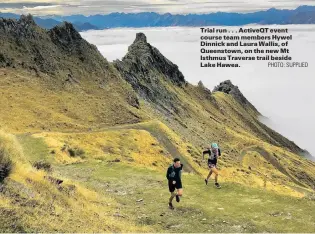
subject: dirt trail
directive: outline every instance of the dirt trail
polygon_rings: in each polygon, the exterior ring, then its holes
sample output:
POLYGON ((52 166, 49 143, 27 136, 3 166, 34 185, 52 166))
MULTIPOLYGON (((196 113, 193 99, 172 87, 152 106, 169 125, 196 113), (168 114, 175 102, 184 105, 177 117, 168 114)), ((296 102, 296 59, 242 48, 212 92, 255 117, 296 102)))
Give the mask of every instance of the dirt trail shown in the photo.
MULTIPOLYGON (((72 134, 81 133, 86 133, 101 132, 113 130, 135 129, 148 131, 152 136, 156 138, 161 145, 171 154, 173 158, 178 157, 184 165, 184 171, 191 173, 194 173, 200 175, 200 173, 194 169, 194 167, 188 162, 187 158, 180 153, 177 148, 173 143, 164 133, 164 132, 157 128, 146 126, 140 124, 136 124, 130 125, 122 125, 106 127, 88 131, 61 131, 61 133, 74 133, 72 134)), ((38 133, 42 133, 40 132, 35 132, 37 133, 32 133, 32 135, 38 133)))
POLYGON ((241 161, 242 161, 247 152, 252 151, 257 152, 264 157, 266 161, 270 162, 275 168, 285 175, 291 179, 291 181, 300 186, 305 188, 306 186, 300 182, 290 174, 289 174, 283 166, 272 156, 265 150, 263 148, 256 146, 252 146, 254 147, 245 148, 247 149, 242 150, 241 155, 241 161))
POLYGON ((125 125, 119 126, 109 127, 101 130, 105 131, 107 130, 122 129, 135 129, 148 131, 151 135, 155 137, 162 146, 171 154, 173 158, 177 157, 181 159, 181 161, 184 165, 184 171, 191 173, 192 172, 196 174, 200 173, 194 169, 190 164, 186 158, 180 153, 176 147, 171 141, 160 129, 156 128, 152 128, 148 126, 138 125, 140 124, 134 124, 136 125, 131 125, 123 126, 125 125))

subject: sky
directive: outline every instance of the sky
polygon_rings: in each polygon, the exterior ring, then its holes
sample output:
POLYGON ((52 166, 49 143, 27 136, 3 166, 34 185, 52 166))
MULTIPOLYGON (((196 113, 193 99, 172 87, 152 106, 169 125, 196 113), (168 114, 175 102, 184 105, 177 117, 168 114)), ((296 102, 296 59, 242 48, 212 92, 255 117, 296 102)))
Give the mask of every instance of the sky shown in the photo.
POLYGON ((206 13, 222 11, 225 12, 251 12, 268 9, 273 7, 281 9, 293 9, 301 5, 315 5, 315 0, 153 0, 72 0, 0 0, 0 12, 8 13, 25 14, 31 13, 31 14, 39 16, 52 15, 66 15, 81 14, 85 15, 104 14, 108 14, 114 12, 137 13, 138 12, 150 12, 182 14, 193 13, 206 13))
MULTIPOLYGON (((289 44, 290 56, 297 62, 308 62, 308 68, 268 68, 266 61, 241 61, 241 68, 200 68, 200 28, 195 28, 183 27, 128 29, 93 30, 81 33, 84 38, 91 43, 96 45, 101 53, 110 61, 121 58, 127 53, 128 47, 134 40, 137 32, 145 32, 148 42, 155 47, 166 57, 178 66, 187 81, 195 85, 201 80, 205 86, 211 90, 222 81, 229 79, 237 86, 245 96, 260 112, 264 116, 268 118, 263 120, 266 124, 286 137, 298 144, 301 148, 306 149, 315 156, 315 146, 314 142, 315 130, 315 108, 314 104, 315 98, 315 94, 314 90, 315 84, 314 76, 315 72, 315 63, 313 52, 310 48, 315 48, 315 25, 287 25, 289 33, 293 35, 293 39, 289 44)), ((225 27, 234 30, 239 29, 235 27, 225 27)), ((275 25, 271 27, 284 27, 275 25)))

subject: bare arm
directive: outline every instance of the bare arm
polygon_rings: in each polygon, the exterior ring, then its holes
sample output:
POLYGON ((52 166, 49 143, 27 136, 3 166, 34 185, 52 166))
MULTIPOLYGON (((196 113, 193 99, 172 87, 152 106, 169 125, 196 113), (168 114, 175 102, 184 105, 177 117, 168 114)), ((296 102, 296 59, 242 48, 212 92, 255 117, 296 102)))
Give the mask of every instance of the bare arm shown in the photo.
POLYGON ((202 158, 204 161, 204 156, 205 154, 209 154, 209 157, 211 155, 211 151, 207 150, 205 152, 204 150, 202 154, 202 158))

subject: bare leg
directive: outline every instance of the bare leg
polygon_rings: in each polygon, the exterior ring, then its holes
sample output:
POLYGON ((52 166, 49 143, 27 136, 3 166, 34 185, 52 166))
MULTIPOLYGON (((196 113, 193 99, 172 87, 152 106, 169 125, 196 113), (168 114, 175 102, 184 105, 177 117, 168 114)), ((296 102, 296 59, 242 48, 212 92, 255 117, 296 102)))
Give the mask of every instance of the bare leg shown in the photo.
POLYGON ((182 195, 183 191, 182 187, 181 189, 177 189, 176 200, 178 202, 180 202, 180 198, 182 195))
POLYGON ((212 174, 212 170, 211 168, 207 177, 207 181, 208 181, 212 174))
POLYGON ((180 196, 182 196, 183 192, 183 189, 178 189, 177 191, 177 195, 180 196))
POLYGON ((169 199, 169 203, 172 203, 173 200, 176 195, 176 194, 177 193, 173 192, 172 191, 171 196, 169 199))
POLYGON ((218 183, 218 177, 219 173, 217 169, 216 168, 212 168, 213 173, 215 173, 215 183, 218 183))

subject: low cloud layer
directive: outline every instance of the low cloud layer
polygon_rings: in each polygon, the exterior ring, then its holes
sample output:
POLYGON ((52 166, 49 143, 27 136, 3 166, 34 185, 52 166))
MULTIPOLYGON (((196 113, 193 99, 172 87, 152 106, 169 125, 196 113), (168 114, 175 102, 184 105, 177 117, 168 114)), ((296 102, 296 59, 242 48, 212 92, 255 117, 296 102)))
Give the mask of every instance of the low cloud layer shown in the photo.
POLYGON ((309 63, 309 68, 267 68, 266 62, 259 62, 243 61, 240 68, 200 68, 200 48, 199 44, 200 28, 155 28, 133 29, 115 29, 100 31, 90 31, 82 33, 82 36, 90 42, 96 45, 103 55, 109 60, 120 59, 127 53, 128 47, 133 41, 137 32, 144 32, 147 36, 148 42, 159 49, 166 57, 179 66, 185 77, 191 83, 196 85, 200 79, 211 90, 218 84, 224 80, 230 79, 234 84, 238 85, 243 94, 254 104, 263 115, 269 118, 268 125, 288 138, 298 144, 301 148, 306 149, 315 156, 315 145, 313 141, 315 133, 315 110, 314 106, 315 94, 314 90, 315 84, 314 76, 315 72, 315 64, 313 52, 310 48, 315 48, 315 25, 292 25, 285 27, 289 27, 289 32, 293 34, 293 39, 290 43, 289 49, 294 61, 305 61, 309 63))
POLYGON ((30 13, 36 15, 65 15, 82 14, 86 15, 101 14, 106 14, 114 12, 140 12, 179 13, 183 14, 188 13, 205 13, 222 11, 225 12, 250 12, 272 8, 272 7, 284 9, 292 9, 302 5, 315 5, 314 0, 270 0, 266 1, 262 0, 227 0, 223 1, 213 0, 135 0, 66 0, 63 1, 59 0, 9 0, 0 1, 0 11, 13 13, 24 14, 30 13))

